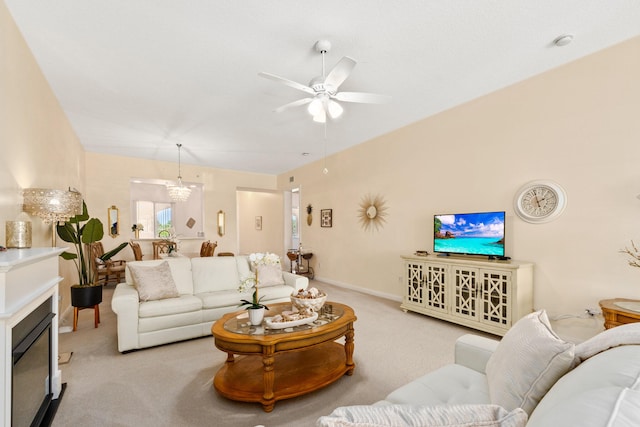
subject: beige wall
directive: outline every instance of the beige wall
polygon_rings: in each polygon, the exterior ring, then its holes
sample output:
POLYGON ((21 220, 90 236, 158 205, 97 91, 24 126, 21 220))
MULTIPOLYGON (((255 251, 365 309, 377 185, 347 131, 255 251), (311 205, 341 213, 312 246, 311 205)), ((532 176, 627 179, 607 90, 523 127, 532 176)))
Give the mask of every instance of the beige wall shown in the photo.
POLYGON ((271 192, 247 190, 239 190, 237 194, 238 213, 239 253, 247 254, 254 252, 272 252, 280 255, 285 265, 286 253, 284 247, 284 200, 282 192, 271 192), (262 220, 262 230, 256 229, 256 219, 259 215, 262 220))
MULTIPOLYGON (((627 266, 625 256, 617 252, 632 239, 640 241, 639 161, 640 107, 640 39, 635 39, 360 145, 328 159, 329 175, 322 174, 322 161, 275 177, 183 165, 183 179, 205 184, 205 215, 207 239, 218 240, 218 251, 239 252, 237 188, 288 190, 292 174, 302 193, 301 206, 313 204, 315 219, 311 227, 301 220, 301 238, 305 246, 313 249, 317 277, 391 296, 402 296, 400 255, 419 249, 431 250, 432 217, 434 213, 505 209, 507 213, 507 255, 535 263, 535 307, 548 309, 551 314, 579 314, 587 307, 595 307, 601 297, 640 297, 640 271, 627 266), (569 203, 563 215, 552 223, 536 225, 525 223, 513 214, 512 204, 515 191, 527 181, 541 178, 556 180, 568 191, 569 203), (382 195, 388 207, 387 222, 380 231, 364 232, 357 219, 358 204, 365 194, 382 195), (221 239, 215 233, 215 213, 222 208, 227 214, 227 234, 221 239), (333 228, 320 228, 319 211, 333 208, 333 228)), ((129 177, 175 179, 175 164, 86 153, 83 157, 83 150, 2 1, 0 6, 0 146, 2 150, 0 176, 0 244, 5 240, 3 223, 19 214, 20 188, 35 186, 58 188, 75 187, 84 193, 91 214, 105 220, 107 207, 116 204, 121 210, 122 236, 112 244, 131 238, 128 191, 129 177)), ((50 240, 49 230, 34 218, 34 246, 47 246, 50 240)), ((66 262, 62 272, 68 277, 66 262)), ((68 300, 68 292, 60 292, 68 300)))
MULTIPOLYGON (((84 192, 84 154, 79 141, 8 11, 3 1, 0 1, 0 189, 0 244, 5 245, 5 221, 14 219, 20 213, 22 200, 21 193, 22 188, 39 187, 66 189, 72 186, 84 192)), ((51 227, 44 225, 40 219, 32 218, 33 247, 51 246, 51 227)), ((65 277, 60 292, 63 297, 61 308, 68 306, 70 297, 67 289, 74 271, 70 262, 61 261, 61 271, 65 277)))
MULTIPOLYGON (((99 218, 106 224, 107 208, 115 204, 120 210, 121 235, 117 238, 105 237, 103 243, 107 249, 114 247, 133 238, 129 192, 130 178, 141 178, 175 180, 177 173, 177 163, 162 162, 92 153, 86 153, 87 192, 85 198, 91 215, 99 218)), ((236 193, 237 188, 258 188, 274 190, 276 186, 277 176, 200 167, 182 163, 181 172, 184 181, 202 183, 204 187, 204 205, 205 239, 218 242, 216 252, 231 252, 238 253, 238 233, 236 193), (226 234, 222 237, 218 236, 216 226, 216 215, 219 210, 224 210, 226 217, 226 234)), ((186 252, 198 252, 203 239, 181 240, 180 250, 186 252)), ((146 260, 151 258, 151 243, 143 241, 141 245, 146 260)), ((127 248, 116 258, 133 259, 133 253, 127 248)))
POLYGON ((494 210, 507 210, 507 256, 535 263, 535 308, 545 308, 552 314, 582 314, 587 307, 597 308, 598 299, 616 297, 640 297, 640 270, 627 266, 626 257, 618 252, 632 239, 640 242, 640 201, 635 196, 640 193, 640 78, 640 37, 625 43, 463 105, 330 157, 327 161, 330 174, 322 175, 323 161, 278 176, 280 188, 290 188, 289 177, 294 176, 296 185, 302 188, 302 207, 311 203, 318 214, 320 209, 333 208, 333 228, 321 228, 318 220, 310 227, 302 223, 302 242, 313 249, 317 277, 390 295, 402 296, 400 255, 420 249, 432 250, 432 218, 434 214, 494 210), (550 223, 534 225, 523 222, 513 212, 513 197, 520 186, 533 179, 551 179, 561 184, 568 193, 568 206, 560 218, 550 223), (387 223, 379 232, 364 232, 357 219, 358 202, 368 193, 383 195, 388 207, 387 223))

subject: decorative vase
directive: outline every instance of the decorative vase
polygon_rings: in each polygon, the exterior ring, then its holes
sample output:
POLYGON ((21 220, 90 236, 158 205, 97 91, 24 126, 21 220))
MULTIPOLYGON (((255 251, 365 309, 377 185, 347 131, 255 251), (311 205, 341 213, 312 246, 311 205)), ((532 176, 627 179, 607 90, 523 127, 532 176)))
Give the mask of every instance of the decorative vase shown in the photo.
POLYGON ((308 214, 307 217, 307 222, 308 226, 311 226, 312 224, 313 219, 312 214, 308 214))
POLYGON ((249 316, 249 320, 251 324, 252 325, 256 326, 261 325, 262 321, 263 321, 265 309, 264 307, 259 307, 261 308, 251 308, 247 309, 249 316))
POLYGON ((135 230, 134 231, 135 235, 135 239, 139 239, 139 230, 137 229, 135 230))

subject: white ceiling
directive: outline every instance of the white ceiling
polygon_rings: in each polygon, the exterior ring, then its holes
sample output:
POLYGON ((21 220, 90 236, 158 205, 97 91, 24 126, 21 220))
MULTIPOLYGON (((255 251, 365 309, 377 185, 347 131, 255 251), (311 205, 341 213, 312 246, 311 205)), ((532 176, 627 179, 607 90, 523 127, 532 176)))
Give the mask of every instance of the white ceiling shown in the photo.
POLYGON ((187 0, 4 0, 87 151, 177 162, 177 143, 182 143, 182 163, 279 175, 325 156, 324 126, 313 122, 304 107, 275 114, 273 109, 307 95, 300 91, 257 76, 261 70, 305 84, 321 73, 321 56, 312 48, 318 39, 328 39, 333 46, 326 59, 328 70, 344 55, 359 62, 340 90, 389 94, 393 100, 385 105, 344 104, 345 114, 327 125, 326 154, 331 154, 628 39, 640 35, 640 2, 636 0, 421 0, 383 1, 363 0, 187 0), (575 35, 574 42, 564 47, 554 47, 553 40, 565 32, 575 35))

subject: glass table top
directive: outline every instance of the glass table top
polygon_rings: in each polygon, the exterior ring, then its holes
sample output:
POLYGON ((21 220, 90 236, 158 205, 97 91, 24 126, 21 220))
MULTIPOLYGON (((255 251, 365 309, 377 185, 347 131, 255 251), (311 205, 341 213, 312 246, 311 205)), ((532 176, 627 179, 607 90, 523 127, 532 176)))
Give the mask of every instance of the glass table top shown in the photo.
MULTIPOLYGON (((318 314, 318 318, 313 322, 306 324, 278 329, 269 328, 263 320, 262 325, 254 326, 250 324, 248 314, 246 311, 226 321, 224 325, 224 329, 233 333, 248 335, 268 335, 281 334, 307 330, 333 322, 343 316, 344 310, 340 307, 327 302, 322 308, 318 314)), ((277 307, 273 307, 269 310, 265 311, 265 319, 272 317, 286 310, 292 310, 291 304, 283 304, 277 307)))

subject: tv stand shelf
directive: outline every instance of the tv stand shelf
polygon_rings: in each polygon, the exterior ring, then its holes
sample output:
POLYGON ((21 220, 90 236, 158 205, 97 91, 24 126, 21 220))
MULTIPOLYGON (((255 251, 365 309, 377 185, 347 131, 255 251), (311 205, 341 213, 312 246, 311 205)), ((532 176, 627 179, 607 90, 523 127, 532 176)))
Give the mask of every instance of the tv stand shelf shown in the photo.
POLYGON ((405 312, 409 310, 498 335, 503 336, 514 323, 522 317, 533 311, 533 264, 528 262, 479 259, 475 258, 407 255, 402 257, 403 261, 405 293, 401 307, 405 312))

